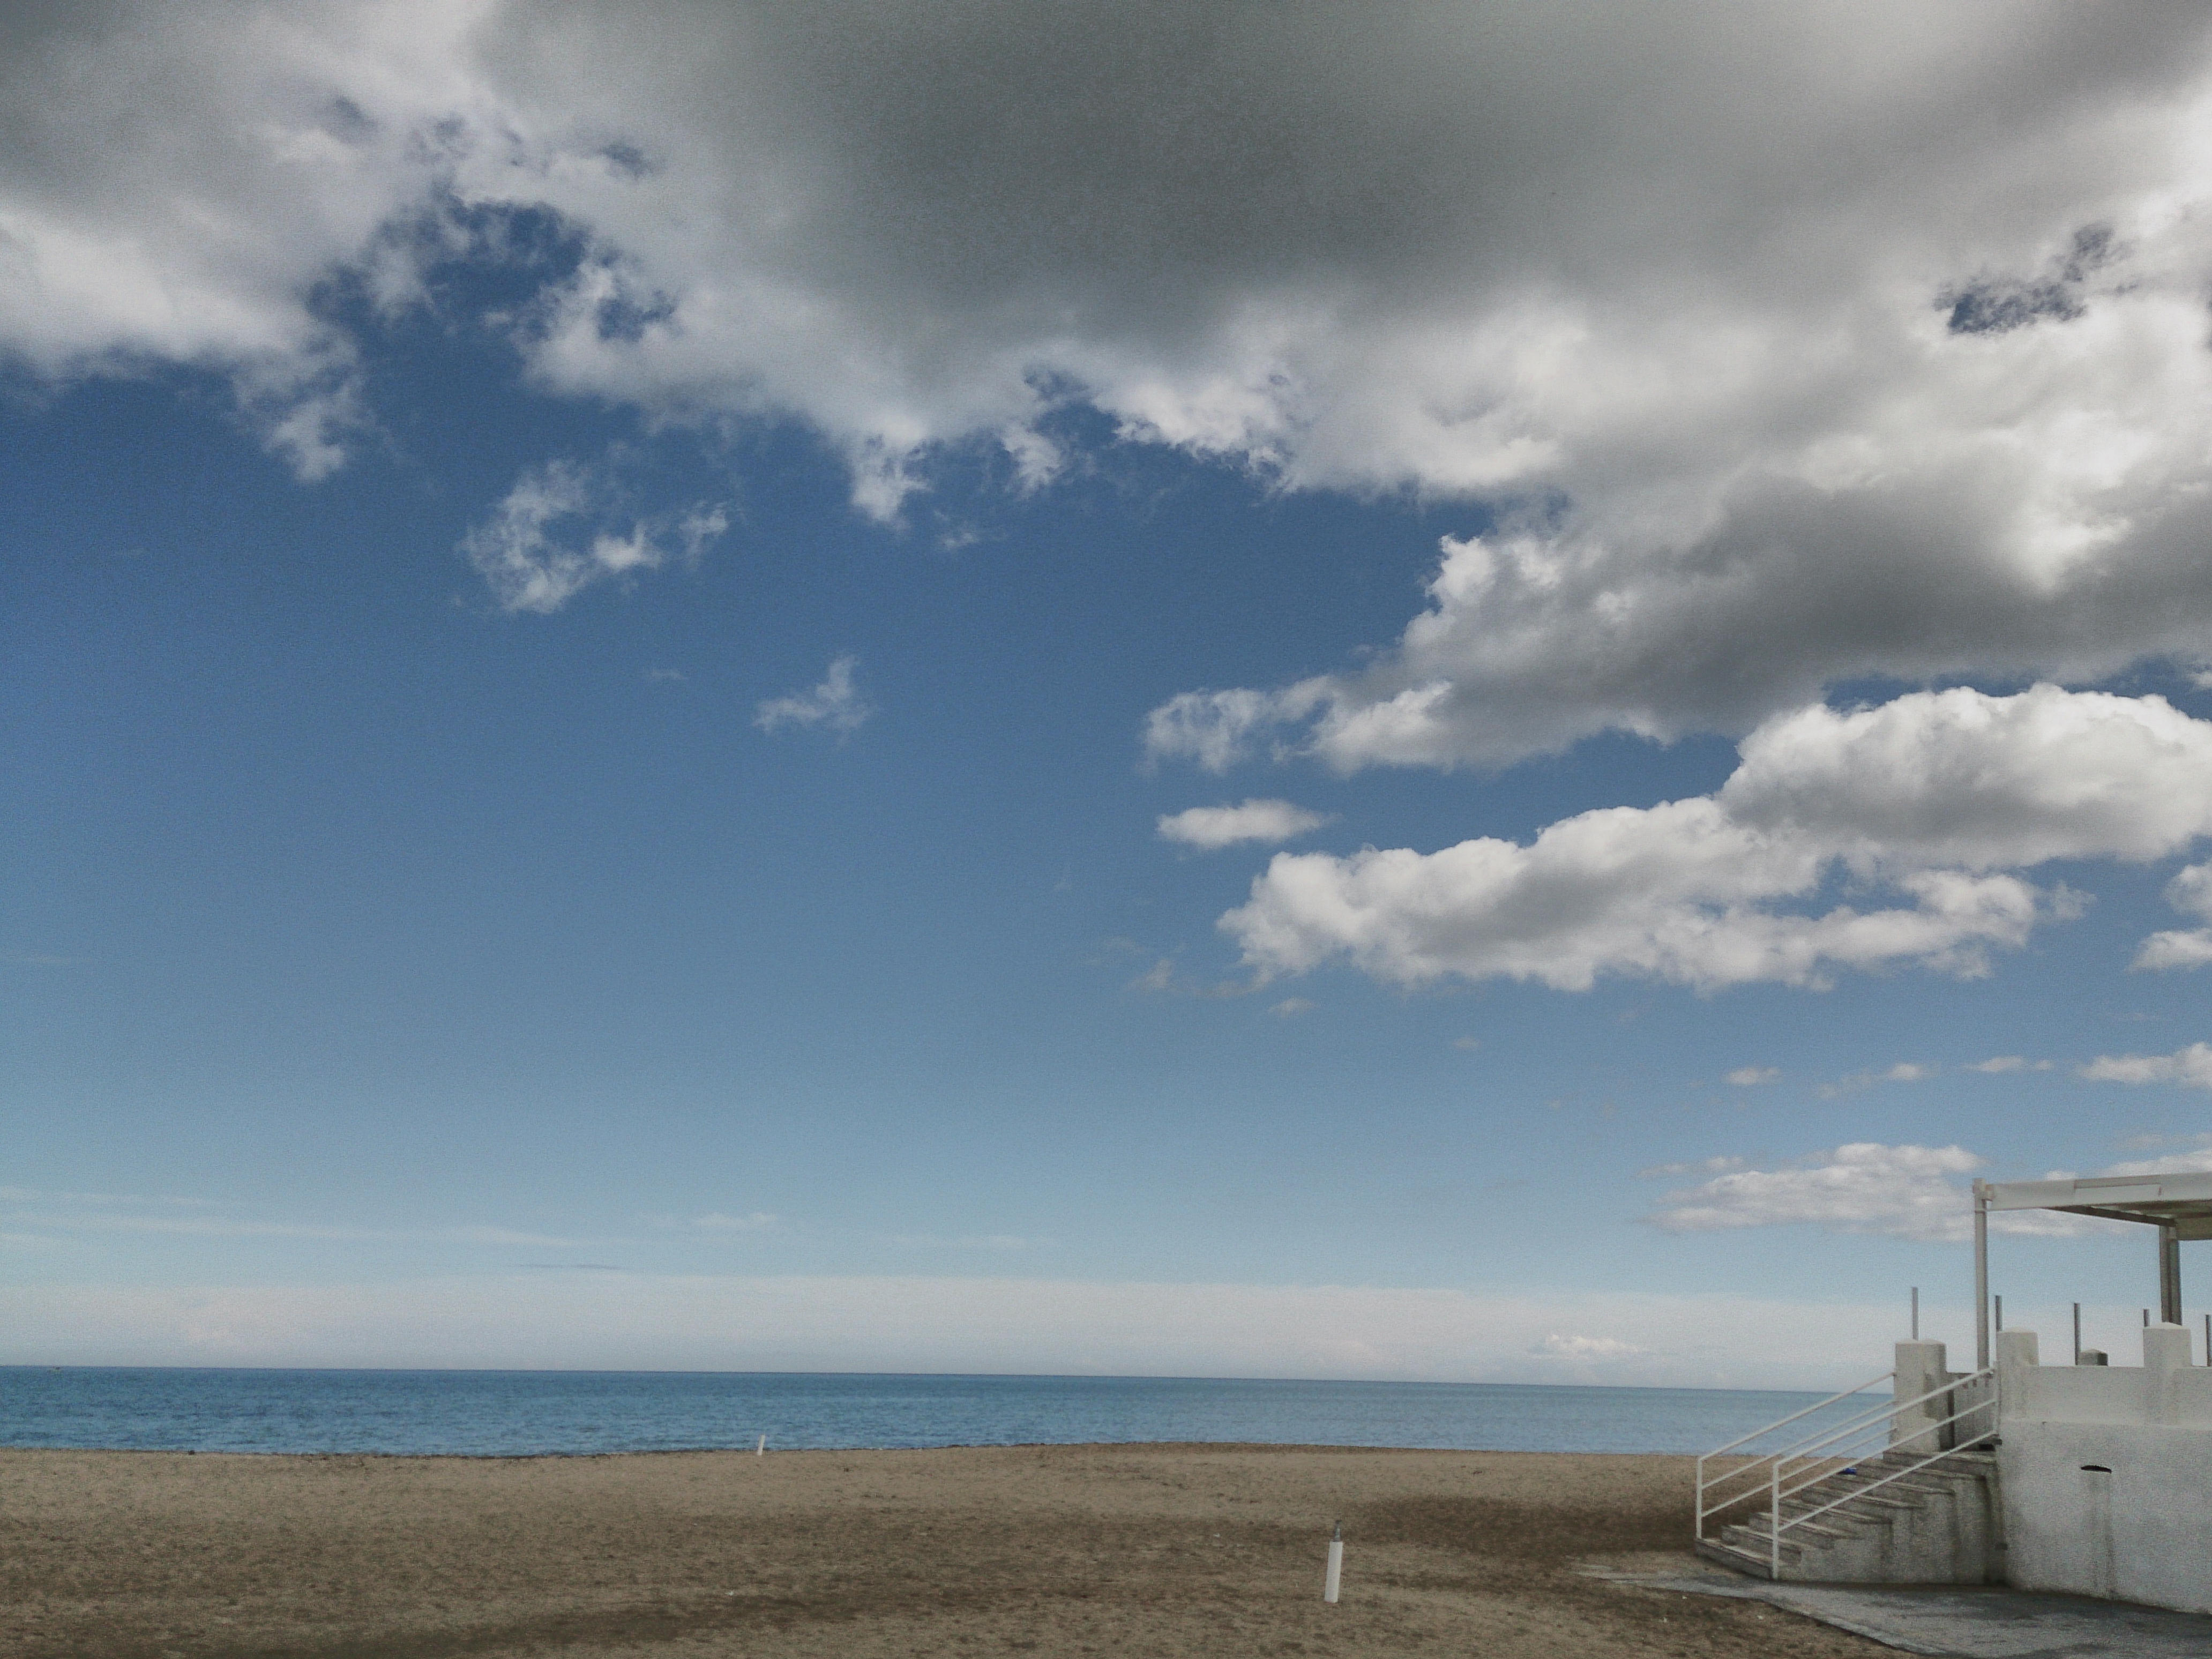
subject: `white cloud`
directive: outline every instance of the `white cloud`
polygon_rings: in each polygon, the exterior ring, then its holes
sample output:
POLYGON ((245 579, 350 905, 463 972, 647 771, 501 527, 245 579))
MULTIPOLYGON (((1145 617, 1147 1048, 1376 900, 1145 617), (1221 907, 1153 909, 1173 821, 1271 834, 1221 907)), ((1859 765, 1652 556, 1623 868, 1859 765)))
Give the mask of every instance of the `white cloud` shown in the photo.
POLYGON ((610 490, 599 475, 568 462, 555 461, 525 471, 491 515, 466 535, 461 548, 504 611, 546 614, 557 610, 582 588, 604 580, 659 568, 672 557, 693 563, 728 526, 724 510, 702 503, 681 514, 634 521, 624 535, 600 527, 564 540, 556 530, 604 517, 610 490))
POLYGON ((1692 1174, 1714 1175, 1744 1167, 1748 1160, 1738 1156, 1716 1156, 1695 1162, 1676 1162, 1650 1167, 1637 1171, 1639 1178, 1670 1177, 1692 1174))
POLYGON ((1329 822, 1329 818, 1284 800, 1252 799, 1233 806, 1195 807, 1158 818, 1157 832, 1164 839, 1206 851, 1247 842, 1280 842, 1302 836, 1329 822))
POLYGON ((1913 963, 1968 976, 1985 971, 1988 948, 2021 945, 2039 918, 2074 915, 2082 901, 2063 886, 2045 893, 2004 871, 2060 859, 2150 859, 2178 852, 2212 830, 2212 724, 2183 715, 2158 697, 2132 698, 2040 685, 2007 698, 1964 690, 1907 694, 1878 708, 1844 713, 1818 707, 1776 718, 1743 740, 1740 766, 1715 794, 1643 808, 1598 809, 1549 825, 1528 846, 1484 837, 1432 853, 1369 848, 1350 855, 1278 854, 1222 925, 1261 975, 1304 971, 1340 957, 1393 983, 1509 977, 1580 991, 1602 974, 1634 975, 1710 988, 1757 980, 1820 986, 1834 969, 1913 963), (1797 909, 1839 878, 1910 902, 1873 910, 1839 902, 1814 915, 1797 909))
POLYGON ((829 665, 824 679, 809 690, 761 702, 757 706, 755 724, 762 731, 772 733, 788 726, 822 726, 846 736, 855 730, 875 712, 872 706, 857 687, 854 678, 859 659, 850 653, 837 657, 829 665))
POLYGON ((52 380, 173 362, 229 374, 241 412, 307 477, 326 473, 358 417, 356 344, 313 305, 315 288, 339 271, 388 270, 446 175, 434 124, 475 103, 461 58, 480 9, 468 4, 241 9, 219 30, 159 5, 15 9, 0 35, 0 99, 11 111, 11 140, 0 161, 0 352, 52 380))
POLYGON ((1778 1067, 1747 1066, 1728 1072, 1724 1079, 1728 1084, 1739 1087, 1751 1087, 1771 1083, 1778 1079, 1780 1073, 1778 1067))
POLYGON ((2143 861, 2170 854, 2212 830, 2212 723, 2190 719, 2157 696, 2131 698, 2042 686, 2002 698, 1962 689, 1902 696, 1881 706, 1844 713, 1817 706, 1772 719, 1743 740, 1741 764, 1719 793, 1735 821, 1770 830, 1811 830, 1853 860, 1980 869, 2027 866, 2057 859, 2110 858, 2143 861))
POLYGON ((2212 929, 2159 931, 2145 938, 2130 963, 2131 970, 2144 971, 2196 968, 2212 961, 2212 929))
MULTIPOLYGON (((1962 1147, 1870 1143, 1847 1144, 1772 1170, 1734 1168, 1696 1186, 1668 1193, 1646 1219, 1665 1231, 1683 1232, 1722 1231, 1778 1225, 1813 1224, 1843 1232, 1886 1235, 1923 1242, 1960 1242, 1972 1237, 1972 1194, 1964 1180, 1982 1168, 1985 1160, 1962 1147)), ((2129 1224, 2045 1211, 1993 1212, 1989 1220, 1993 1231, 2027 1236, 2064 1237, 2125 1230, 2129 1224)), ((2121 1163, 2099 1171, 2110 1176, 2212 1168, 2212 1148, 2144 1163, 2121 1163)), ((1698 1166, 1671 1164, 1642 1173, 1663 1176, 1693 1173, 1698 1166)))
POLYGON ((2197 1149, 2151 1159, 2125 1162, 2113 1164, 2100 1173, 2108 1176, 2145 1176, 2212 1171, 2212 1146, 2200 1145, 2197 1149))
MULTIPOLYGON (((2144 939, 2130 965, 2134 971, 2199 967, 2212 960, 2212 928, 2156 932, 2144 939)), ((2166 884, 2164 896, 2173 908, 2212 921, 2212 865, 2198 864, 2184 868, 2166 884)))
POLYGON ((2212 921, 2212 864, 2198 864, 2185 867, 2170 880, 2164 890, 2164 896, 2174 908, 2212 921))
POLYGON ((1776 1170, 1738 1170, 1719 1175, 1699 1186, 1668 1194, 1650 1219, 1668 1231, 1698 1232, 1807 1222, 1848 1231, 1890 1233, 1922 1239, 1959 1237, 1967 1217, 1960 1188, 1948 1177, 1978 1170, 1983 1160, 1961 1148, 1856 1143, 1839 1147, 1805 1164, 1776 1170))
POLYGON ((1310 1000, 1299 996, 1283 1000, 1271 1006, 1268 1012, 1278 1018, 1285 1019, 1296 1018, 1313 1011, 1316 1004, 1310 1000))
POLYGON ((1911 1083, 1923 1080, 1936 1074, 1934 1069, 1914 1063, 1901 1062, 1884 1069, 1869 1069, 1821 1085, 1817 1091, 1821 1099, 1835 1099, 1856 1093, 1884 1083, 1911 1083))
POLYGON ((1615 1338, 1570 1335, 1554 1333, 1547 1334, 1529 1351, 1541 1357, 1577 1360, 1617 1360, 1643 1356, 1647 1351, 1637 1346, 1615 1338))
POLYGON ((1156 961, 1152 966, 1130 981, 1128 988, 1150 994, 1165 994, 1175 988, 1175 968, 1172 957, 1163 957, 1156 961))
MULTIPOLYGON (((1979 1169, 1984 1160, 1962 1148, 1852 1143, 1779 1170, 1731 1170, 1696 1187, 1668 1193, 1649 1219, 1669 1231, 1709 1231, 1807 1223, 1844 1232, 1886 1234, 1924 1241, 1954 1241, 1970 1236, 1971 1196, 1954 1179, 1979 1169)), ((1997 1224, 2020 1226, 2010 1215, 1994 1218, 1997 1224)), ((2020 1212, 2039 1223, 2038 1212, 2020 1212)))
POLYGON ((2212 1088, 2212 1044, 2195 1042, 2169 1055, 2102 1055, 2080 1068, 2079 1075, 2087 1080, 2139 1085, 2158 1082, 2174 1082, 2191 1086, 2212 1088))

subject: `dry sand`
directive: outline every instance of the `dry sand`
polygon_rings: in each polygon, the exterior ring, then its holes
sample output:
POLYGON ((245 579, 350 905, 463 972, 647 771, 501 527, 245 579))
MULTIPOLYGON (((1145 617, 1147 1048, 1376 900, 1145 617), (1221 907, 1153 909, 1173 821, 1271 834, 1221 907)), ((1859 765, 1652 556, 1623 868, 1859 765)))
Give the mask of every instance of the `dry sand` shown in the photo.
POLYGON ((1689 1468, 1682 1458, 1191 1446, 1118 1446, 504 1459, 247 1456, 0 1450, 0 1651, 11 1656, 502 1659, 506 1656, 1478 1656, 1492 1659, 1683 1656, 1686 1659, 1869 1659, 1888 1650, 1766 1607, 1613 1585, 1575 1572, 1577 1562, 1684 1567, 1689 1468), (1320 1599, 1328 1524, 1340 1517, 1347 1540, 1342 1602, 1320 1599))

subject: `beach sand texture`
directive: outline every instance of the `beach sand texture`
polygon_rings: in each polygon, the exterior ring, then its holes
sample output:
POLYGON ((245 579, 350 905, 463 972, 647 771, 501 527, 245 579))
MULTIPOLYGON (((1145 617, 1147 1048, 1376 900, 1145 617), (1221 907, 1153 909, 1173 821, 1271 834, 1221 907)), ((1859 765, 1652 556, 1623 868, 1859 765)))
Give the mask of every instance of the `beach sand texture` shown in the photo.
POLYGON ((1620 1587, 1577 1574, 1577 1561, 1683 1567, 1689 1468, 1684 1458, 1254 1447, 1098 1446, 656 1455, 520 1459, 251 1456, 0 1450, 0 1651, 10 1656, 158 1658, 504 1659, 506 1656, 1483 1656, 1485 1659, 1843 1659, 1887 1653, 1875 1644, 1755 1604, 1620 1587), (1321 1601, 1326 1540, 1340 1517, 1347 1542, 1342 1601, 1321 1601))

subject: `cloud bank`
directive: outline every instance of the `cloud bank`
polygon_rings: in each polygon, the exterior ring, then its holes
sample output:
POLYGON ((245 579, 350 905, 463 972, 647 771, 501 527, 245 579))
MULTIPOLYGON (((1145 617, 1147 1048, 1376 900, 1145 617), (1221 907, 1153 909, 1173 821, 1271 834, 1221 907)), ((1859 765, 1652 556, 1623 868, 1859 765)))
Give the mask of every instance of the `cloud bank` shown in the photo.
POLYGON ((1837 969, 1914 964, 1967 976, 1984 972, 1989 949, 2020 945, 2040 918, 2069 914, 2079 900, 2062 888, 2043 891, 2012 872, 2063 859, 2147 860, 2179 852, 2212 830, 2212 727, 2158 700, 2038 687, 2007 698, 1963 690, 1906 695, 1881 707, 1845 713, 1816 706, 1770 720, 1742 742, 1739 767, 1717 793, 1650 807, 1595 810, 1549 825, 1528 846, 1486 836, 1433 853, 1370 848, 1353 854, 1278 854, 1254 883, 1249 901, 1219 921, 1261 976, 1299 973, 1338 959, 1394 984, 1504 977, 1583 991, 1602 974, 1639 976, 1708 988, 1759 981, 1819 986, 1837 969), (1905 902, 1802 908, 1833 884, 1905 902))
POLYGON ((1610 1382, 1747 1387, 1838 1386, 1893 1334, 1894 1310, 1886 1306, 1601 1292, 1554 1292, 1538 1297, 1447 1289, 1073 1280, 969 1276, 784 1277, 588 1273, 475 1276, 326 1286, 0 1287, 0 1364, 428 1366, 1610 1382))

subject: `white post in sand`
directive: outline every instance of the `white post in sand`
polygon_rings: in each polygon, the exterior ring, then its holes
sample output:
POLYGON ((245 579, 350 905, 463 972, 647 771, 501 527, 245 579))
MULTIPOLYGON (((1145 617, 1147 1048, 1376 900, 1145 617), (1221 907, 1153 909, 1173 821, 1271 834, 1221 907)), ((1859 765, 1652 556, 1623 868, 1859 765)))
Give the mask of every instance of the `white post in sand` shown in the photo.
POLYGON ((757 1447, 757 1456, 764 1455, 765 1445, 767 1437, 763 1434, 760 1435, 757 1447))
POLYGON ((1323 1599, 1325 1603, 1334 1604, 1339 1601, 1343 1553, 1340 1522, 1334 1525, 1328 1553, 1323 1599))

